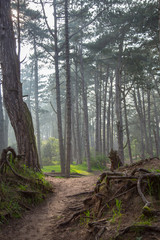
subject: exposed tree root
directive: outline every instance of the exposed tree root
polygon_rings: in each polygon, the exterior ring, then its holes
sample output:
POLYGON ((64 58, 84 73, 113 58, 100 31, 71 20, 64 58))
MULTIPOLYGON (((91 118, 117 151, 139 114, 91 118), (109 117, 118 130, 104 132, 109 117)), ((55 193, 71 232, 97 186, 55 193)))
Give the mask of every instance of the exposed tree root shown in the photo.
POLYGON ((121 230, 119 234, 113 239, 116 240, 120 240, 124 239, 122 238, 126 233, 133 232, 142 232, 142 233, 147 231, 148 232, 153 232, 160 233, 160 228, 155 226, 142 225, 138 226, 133 225, 131 226, 124 228, 126 229, 121 230))
POLYGON ((66 197, 70 198, 71 197, 75 197, 83 195, 92 194, 95 192, 93 191, 85 191, 87 192, 83 192, 72 195, 67 195, 66 197))
POLYGON ((62 227, 67 226, 70 222, 81 214, 82 214, 87 210, 84 209, 80 211, 79 211, 72 215, 72 217, 68 219, 68 220, 63 222, 58 225, 58 227, 62 227))

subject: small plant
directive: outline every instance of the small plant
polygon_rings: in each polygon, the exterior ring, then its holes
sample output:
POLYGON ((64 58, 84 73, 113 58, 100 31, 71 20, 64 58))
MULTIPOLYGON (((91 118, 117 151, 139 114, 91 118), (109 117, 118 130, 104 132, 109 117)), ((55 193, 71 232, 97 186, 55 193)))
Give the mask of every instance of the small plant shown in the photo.
POLYGON ((143 213, 140 217, 140 221, 138 223, 137 221, 135 225, 146 225, 150 226, 153 221, 153 217, 146 217, 143 213))
POLYGON ((153 180, 151 183, 150 179, 147 179, 148 187, 148 193, 151 197, 153 193, 153 180))
POLYGON ((111 221, 112 223, 116 223, 115 222, 118 217, 120 219, 122 215, 121 210, 122 212, 122 204, 120 200, 116 199, 115 198, 116 204, 116 208, 112 208, 114 209, 112 210, 113 214, 111 221))
POLYGON ((91 215, 89 210, 88 209, 85 213, 84 211, 85 217, 81 216, 80 219, 80 223, 81 225, 86 224, 88 224, 90 220, 90 215, 91 215))

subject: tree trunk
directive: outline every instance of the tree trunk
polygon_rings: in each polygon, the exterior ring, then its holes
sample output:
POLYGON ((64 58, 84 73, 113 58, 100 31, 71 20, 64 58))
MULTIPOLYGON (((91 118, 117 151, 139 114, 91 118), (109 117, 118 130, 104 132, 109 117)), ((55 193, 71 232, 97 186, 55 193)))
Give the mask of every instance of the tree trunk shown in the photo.
POLYGON ((107 155, 109 154, 110 150, 110 124, 111 126, 110 121, 111 115, 110 117, 111 113, 111 108, 112 94, 112 86, 113 78, 111 75, 110 82, 111 85, 110 86, 109 96, 108 103, 107 118, 107 146, 106 151, 107 149, 107 155))
POLYGON ((117 126, 117 131, 118 149, 118 154, 122 163, 124 164, 124 157, 123 140, 123 127, 122 114, 121 97, 122 78, 121 74, 122 70, 122 57, 123 41, 121 40, 122 42, 120 43, 119 50, 118 64, 116 70, 116 108, 117 126))
POLYGON ((7 148, 8 146, 8 132, 9 120, 8 115, 6 109, 4 109, 4 148, 7 148))
POLYGON ((147 92, 147 96, 148 102, 147 100, 148 104, 148 140, 149 146, 148 144, 150 157, 153 157, 153 150, 152 139, 152 135, 151 131, 152 133, 151 129, 152 131, 151 124, 151 102, 150 95, 151 97, 150 91, 148 88, 147 92))
POLYGON ((77 61, 75 61, 75 69, 76 73, 75 86, 75 112, 76 118, 75 116, 76 120, 75 118, 76 124, 75 123, 76 127, 76 134, 77 150, 77 163, 80 164, 82 163, 82 154, 81 149, 80 134, 80 121, 79 117, 80 115, 79 110, 78 95, 79 97, 78 86, 78 70, 77 61))
POLYGON ((36 131, 37 145, 39 158, 40 164, 42 167, 41 156, 41 142, 40 131, 39 114, 39 107, 38 90, 38 83, 39 79, 38 72, 38 62, 37 49, 35 37, 34 35, 34 85, 35 101, 35 109, 36 125, 36 131))
POLYGON ((136 94, 135 88, 133 94, 135 106, 138 114, 140 125, 140 130, 141 146, 141 158, 144 159, 145 157, 145 152, 144 137, 144 127, 142 121, 143 116, 142 115, 142 111, 140 102, 137 103, 137 99, 136 94))
POLYGON ((56 83, 56 94, 57 112, 57 120, 58 128, 59 146, 60 155, 61 173, 64 174, 65 174, 65 153, 64 146, 63 135, 62 124, 61 107, 61 100, 60 89, 59 72, 59 64, 58 47, 57 30, 57 19, 56 6, 57 2, 58 1, 54 0, 54 5, 53 3, 54 9, 54 34, 55 52, 55 65, 56 83))
POLYGON ((127 110, 126 102, 125 89, 123 93, 124 105, 124 112, 125 124, 126 130, 127 140, 128 150, 130 162, 132 165, 133 162, 131 149, 130 136, 129 127, 128 123, 127 110))
POLYGON ((4 103, 16 136, 18 150, 18 154, 24 155, 24 160, 27 166, 35 169, 36 170, 40 170, 39 162, 38 157, 35 138, 34 133, 32 118, 27 106, 23 100, 22 93, 22 85, 20 81, 20 65, 16 51, 16 47, 12 21, 11 17, 10 0, 0 0, 0 59, 2 71, 3 79, 3 91, 4 103))
MULTIPOLYGON (((96 121, 95 119, 96 125, 96 129, 95 144, 95 150, 96 154, 100 154, 101 153, 100 148, 101 143, 100 145, 101 138, 100 140, 101 136, 100 134, 101 128, 100 130, 101 124, 101 118, 100 116, 101 108, 100 104, 101 106, 100 93, 100 80, 98 78, 98 72, 95 77, 95 91, 96 107, 96 121)), ((98 70, 98 65, 97 68, 98 70)))
POLYGON ((2 94, 1 87, 1 82, 0 85, 0 155, 5 146, 4 139, 4 118, 2 104, 2 97, 1 92, 2 94))
POLYGON ((154 91, 153 93, 153 97, 154 109, 155 123, 155 130, 156 128, 155 132, 156 134, 155 138, 156 148, 156 154, 158 158, 160 154, 160 140, 159 129, 160 131, 159 126, 159 119, 157 110, 157 106, 154 91))
POLYGON ((70 171, 71 153, 71 136, 72 138, 71 131, 71 84, 70 75, 70 71, 69 54, 70 56, 69 49, 69 37, 68 20, 68 0, 65 0, 65 40, 66 62, 66 167, 65 171, 66 177, 69 177, 70 175, 70 171))
POLYGON ((84 117, 84 136, 85 148, 87 163, 87 167, 89 173, 91 171, 90 156, 90 150, 89 133, 89 126, 88 113, 87 96, 87 88, 85 83, 84 74, 83 56, 82 53, 82 35, 81 37, 81 41, 80 52, 81 50, 80 57, 80 65, 81 76, 82 92, 83 109, 84 117))

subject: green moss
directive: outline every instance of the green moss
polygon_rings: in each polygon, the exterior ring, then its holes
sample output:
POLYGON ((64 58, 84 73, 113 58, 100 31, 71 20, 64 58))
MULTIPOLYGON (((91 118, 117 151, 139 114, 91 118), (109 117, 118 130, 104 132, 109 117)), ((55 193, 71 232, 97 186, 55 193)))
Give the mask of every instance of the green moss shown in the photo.
POLYGON ((0 224, 2 224, 8 220, 10 218, 17 218, 21 217, 21 213, 27 209, 31 208, 39 203, 41 203, 49 192, 52 191, 52 187, 50 183, 46 181, 43 174, 35 172, 26 166, 22 164, 18 161, 16 159, 15 163, 11 163, 14 170, 17 174, 21 176, 22 177, 18 177, 9 169, 7 169, 6 173, 0 176, 1 181, 0 182, 0 224))

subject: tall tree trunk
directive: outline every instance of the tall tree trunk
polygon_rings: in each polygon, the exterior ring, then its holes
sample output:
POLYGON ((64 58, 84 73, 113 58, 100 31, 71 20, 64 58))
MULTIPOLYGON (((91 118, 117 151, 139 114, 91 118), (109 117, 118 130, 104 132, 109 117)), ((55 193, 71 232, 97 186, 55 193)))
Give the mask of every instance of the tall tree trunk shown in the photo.
POLYGON ((2 96, 1 92, 2 94, 1 87, 1 81, 0 84, 0 156, 1 154, 1 153, 5 145, 4 140, 4 118, 2 104, 2 96))
MULTIPOLYGON (((145 94, 143 88, 142 90, 142 105, 141 103, 142 107, 142 122, 144 131, 145 141, 145 148, 146 152, 150 155, 150 150, 148 149, 150 149, 148 137, 147 130, 147 126, 146 113, 145 98, 145 94)), ((138 99, 141 99, 140 95, 140 91, 138 87, 138 99)))
POLYGON ((122 71, 122 56, 123 42, 121 39, 121 42, 119 46, 119 50, 118 63, 116 70, 116 108, 117 126, 117 131, 118 149, 118 154, 122 163, 124 164, 124 157, 123 140, 123 127, 122 114, 121 97, 122 79, 121 73, 122 71))
POLYGON ((75 69, 76 73, 75 82, 75 112, 76 118, 75 116, 76 120, 75 118, 76 124, 75 123, 76 127, 76 134, 77 150, 77 163, 80 164, 82 163, 82 154, 81 149, 80 134, 80 121, 79 117, 80 115, 79 110, 78 95, 79 97, 78 86, 78 68, 77 61, 75 61, 75 69))
POLYGON ((34 85, 35 101, 35 109, 36 125, 36 129, 37 145, 39 158, 40 164, 42 167, 41 156, 41 143, 40 130, 39 113, 39 107, 38 90, 38 83, 39 79, 38 72, 38 62, 37 49, 35 37, 34 35, 34 85))
POLYGON ((145 157, 145 152, 144 137, 144 127, 142 121, 143 118, 142 113, 142 108, 141 103, 139 100, 137 104, 137 101, 136 92, 134 88, 133 96, 134 98, 134 103, 138 114, 140 125, 140 130, 141 146, 141 158, 144 159, 145 157))
POLYGON ((82 51, 82 35, 81 38, 81 42, 80 51, 81 51, 80 55, 80 59, 81 67, 80 65, 81 76, 82 92, 83 107, 84 117, 84 133, 85 149, 87 161, 87 168, 89 172, 91 171, 90 154, 90 150, 89 133, 89 126, 88 113, 87 96, 87 88, 85 83, 84 74, 83 56, 82 51))
POLYGON ((71 152, 71 136, 72 138, 71 131, 71 86, 70 73, 70 69, 69 54, 70 56, 69 47, 69 37, 68 20, 68 7, 69 3, 68 0, 65 0, 65 40, 66 62, 66 125, 67 129, 66 130, 66 167, 65 171, 66 177, 69 177, 70 175, 70 170, 71 152))
POLYGON ((125 89, 123 93, 124 105, 124 112, 125 124, 126 130, 127 140, 128 150, 130 162, 132 164, 133 163, 132 154, 131 148, 130 137, 129 126, 128 122, 128 118, 127 109, 126 102, 125 89))
POLYGON ((109 155, 110 149, 110 131, 111 133, 110 129, 111 121, 110 123, 111 115, 111 108, 112 94, 112 86, 113 78, 111 75, 110 80, 110 85, 111 83, 110 87, 109 96, 108 103, 107 118, 107 146, 106 151, 107 149, 107 155, 109 155))
POLYGON ((109 69, 108 67, 105 80, 104 85, 104 92, 103 96, 104 94, 103 103, 104 101, 103 110, 103 145, 102 150, 103 148, 102 152, 103 150, 103 155, 107 154, 106 153, 106 109, 107 93, 107 87, 108 81, 109 75, 108 77, 109 73, 109 69))
POLYGON ((149 149, 149 153, 150 157, 153 157, 153 149, 152 138, 151 134, 152 135, 151 120, 151 100, 150 98, 151 94, 149 89, 148 88, 147 93, 148 111, 148 142, 149 146, 148 144, 149 149))
POLYGON ((20 81, 20 65, 18 57, 16 53, 16 46, 14 34, 13 30, 13 26, 11 17, 10 0, 0 0, 0 59, 2 71, 3 79, 3 93, 4 103, 9 117, 14 130, 17 142, 18 152, 20 155, 24 155, 24 160, 27 166, 31 167, 37 170, 40 169, 37 151, 32 120, 32 118, 27 106, 23 100, 22 93, 22 85, 20 81))
POLYGON ((160 138, 159 129, 160 131, 159 125, 159 121, 157 107, 155 96, 154 91, 152 95, 153 97, 154 109, 155 123, 155 127, 156 125, 155 130, 156 128, 155 132, 156 134, 155 138, 156 148, 156 154, 158 158, 160 154, 160 138))
POLYGON ((56 94, 57 112, 57 120, 58 128, 59 146, 60 155, 61 173, 64 174, 65 174, 65 153, 64 146, 63 135, 62 124, 61 107, 61 99, 60 88, 59 71, 59 63, 58 48, 58 44, 57 27, 57 19, 56 6, 57 2, 58 1, 54 0, 54 5, 53 3, 54 9, 54 34, 55 52, 55 65, 56 83, 56 94))
MULTIPOLYGON (((99 138, 101 138, 100 134, 101 128, 100 130, 101 125, 100 121, 101 121, 100 115, 101 109, 99 108, 101 108, 100 104, 101 106, 100 101, 100 81, 98 77, 98 73, 97 72, 95 79, 95 93, 96 97, 95 95, 96 103, 96 121, 95 119, 96 123, 96 130, 95 143, 95 147, 96 145, 95 150, 96 154, 100 154, 100 143, 101 139, 99 138)), ((98 66, 97 67, 98 69, 98 66)))
POLYGON ((9 120, 8 115, 6 109, 4 109, 4 147, 5 149, 8 145, 8 132, 9 120))

